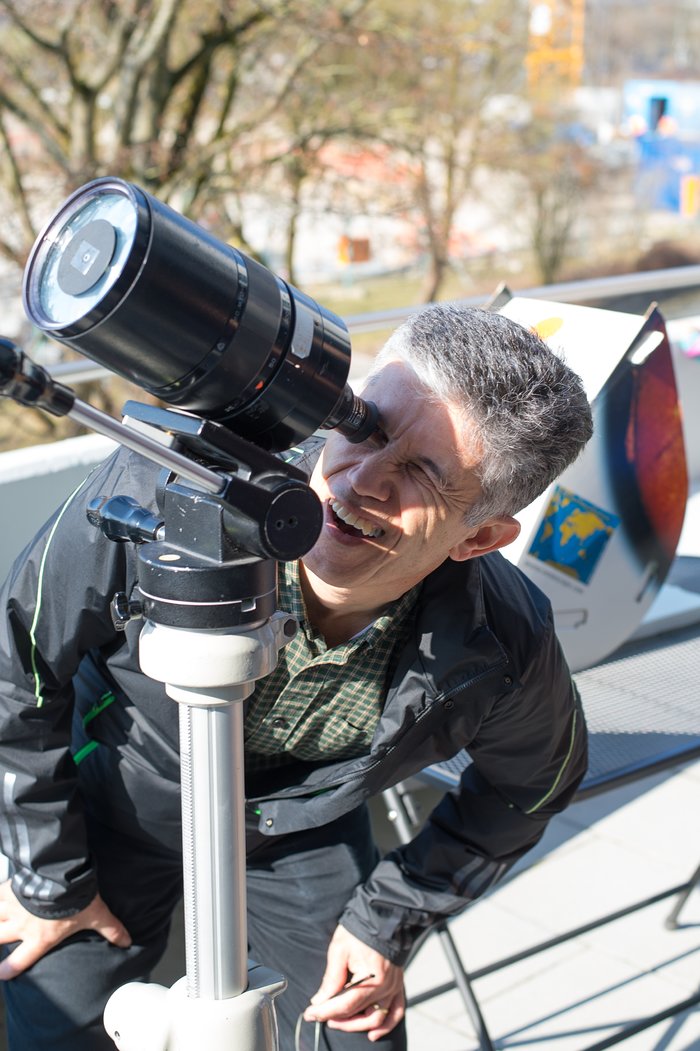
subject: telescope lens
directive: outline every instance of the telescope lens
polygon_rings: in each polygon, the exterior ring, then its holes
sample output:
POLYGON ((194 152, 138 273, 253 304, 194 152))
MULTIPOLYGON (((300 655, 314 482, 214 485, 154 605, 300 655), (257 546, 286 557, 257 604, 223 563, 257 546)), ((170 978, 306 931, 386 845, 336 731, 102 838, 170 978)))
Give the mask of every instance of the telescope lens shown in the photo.
POLYGON ((281 451, 305 439, 326 421, 350 434, 364 433, 357 400, 346 383, 350 362, 350 341, 344 322, 291 285, 132 184, 113 178, 98 179, 73 193, 38 238, 24 272, 24 308, 31 321, 54 337, 136 384, 163 401, 225 424, 236 433, 271 451, 281 451))
POLYGON ((49 330, 72 324, 96 307, 117 281, 132 248, 137 225, 135 203, 123 194, 106 191, 84 201, 79 200, 58 214, 52 224, 50 235, 39 241, 25 293, 31 303, 31 317, 39 327, 49 330))

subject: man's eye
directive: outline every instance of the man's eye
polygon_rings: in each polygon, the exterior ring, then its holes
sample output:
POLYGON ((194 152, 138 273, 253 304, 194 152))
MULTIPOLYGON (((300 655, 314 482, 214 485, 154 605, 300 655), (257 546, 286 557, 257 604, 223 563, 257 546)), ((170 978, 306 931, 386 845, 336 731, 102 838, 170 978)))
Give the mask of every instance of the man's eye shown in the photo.
POLYGON ((408 464, 409 470, 414 474, 420 477, 434 485, 435 481, 425 466, 416 462, 408 464))
POLYGON ((439 492, 443 492, 446 487, 444 482, 425 464, 418 462, 412 462, 407 465, 410 472, 420 483, 430 487, 434 491, 439 492))

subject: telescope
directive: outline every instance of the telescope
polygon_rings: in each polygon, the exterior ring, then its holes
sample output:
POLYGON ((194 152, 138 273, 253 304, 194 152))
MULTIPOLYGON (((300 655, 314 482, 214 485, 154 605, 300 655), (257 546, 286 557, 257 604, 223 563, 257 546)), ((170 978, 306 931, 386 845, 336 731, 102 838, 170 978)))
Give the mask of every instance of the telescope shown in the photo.
POLYGON ((350 441, 365 441, 376 428, 376 413, 346 384, 350 365, 350 338, 341 319, 240 251, 223 242, 133 184, 109 177, 95 180, 72 194, 42 230, 26 264, 23 291, 24 309, 30 321, 49 336, 88 357, 170 405, 216 421, 264 449, 277 452, 294 446, 319 428, 338 428, 350 441))
POLYGON ((123 495, 103 496, 86 506, 87 519, 112 541, 137 543, 138 584, 133 593, 112 596, 111 612, 116 631, 142 619, 138 653, 142 672, 159 681, 179 707, 186 959, 186 976, 171 989, 134 982, 114 992, 105 1011, 105 1027, 120 1051, 188 1051, 198 1041, 212 1051, 275 1051, 278 1042, 273 1000, 287 985, 282 975, 247 960, 242 702, 254 691, 255 681, 273 670, 280 650, 296 634, 296 621, 277 609, 277 563, 302 557, 317 541, 323 514, 306 476, 284 453, 319 429, 336 429, 352 442, 384 443, 375 406, 357 397, 349 386, 350 341, 343 321, 261 265, 130 183, 107 176, 72 193, 39 235, 25 268, 23 298, 27 317, 43 332, 139 386, 170 408, 129 401, 122 423, 82 401, 8 340, 0 338, 0 395, 74 419, 149 458, 166 469, 156 489, 158 514, 123 495))

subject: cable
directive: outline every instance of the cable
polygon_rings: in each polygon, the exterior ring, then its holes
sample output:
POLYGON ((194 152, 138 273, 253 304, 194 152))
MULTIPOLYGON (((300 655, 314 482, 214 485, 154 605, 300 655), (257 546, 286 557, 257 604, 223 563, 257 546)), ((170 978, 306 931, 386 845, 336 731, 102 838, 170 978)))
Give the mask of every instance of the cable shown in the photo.
MULTIPOLYGON (((300 1042, 302 1025, 304 1021, 303 1011, 298 1017, 295 1029, 295 1035, 294 1039, 295 1047, 295 1051, 302 1051, 300 1042)), ((314 1025, 315 1029, 314 1036, 314 1042, 313 1051, 319 1051, 322 1029, 322 1024, 319 1020, 314 1023, 308 1023, 314 1025)))

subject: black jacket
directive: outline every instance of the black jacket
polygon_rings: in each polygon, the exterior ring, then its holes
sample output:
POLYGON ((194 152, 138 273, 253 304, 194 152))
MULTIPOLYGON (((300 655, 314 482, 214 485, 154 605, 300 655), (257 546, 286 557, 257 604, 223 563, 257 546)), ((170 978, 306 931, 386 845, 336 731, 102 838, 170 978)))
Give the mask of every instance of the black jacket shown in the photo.
MULTIPOLYGON (((412 635, 400 656, 370 752, 358 759, 311 764, 300 763, 249 779, 246 796, 259 814, 260 832, 275 835, 324 824, 399 781, 466 748, 473 761, 464 774, 461 792, 446 796, 415 841, 390 853, 348 903, 341 922, 353 933, 394 961, 403 964, 418 933, 480 895, 539 839, 550 817, 568 804, 586 769, 586 731, 575 689, 555 634, 549 600, 508 561, 495 554, 462 563, 446 562, 423 582, 412 635)), ((18 559, 2 592, 0 636, 0 769, 3 779, 2 852, 12 859, 14 892, 32 913, 49 917, 67 915, 87 905, 97 890, 83 823, 85 808, 98 810, 101 819, 171 849, 179 847, 178 706, 166 696, 163 685, 143 676, 137 664, 138 621, 119 634, 113 628, 108 606, 116 590, 131 592, 137 575, 134 546, 109 542, 86 521, 85 507, 93 496, 121 493, 153 507, 158 467, 122 449, 97 470, 54 516, 18 559), (72 754, 90 739, 98 742, 77 766, 72 754), (111 688, 106 699, 97 684, 90 694, 91 680, 111 688)))

